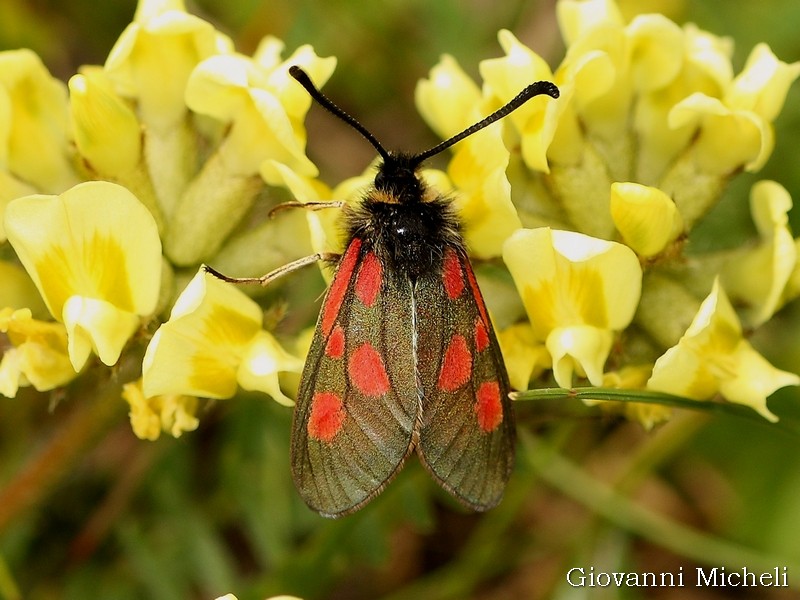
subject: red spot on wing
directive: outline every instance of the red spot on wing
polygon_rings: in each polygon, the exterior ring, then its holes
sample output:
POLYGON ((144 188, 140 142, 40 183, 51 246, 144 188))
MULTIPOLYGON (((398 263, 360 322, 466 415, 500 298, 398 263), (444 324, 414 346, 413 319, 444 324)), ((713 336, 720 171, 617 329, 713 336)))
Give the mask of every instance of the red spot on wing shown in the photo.
POLYGON ((346 415, 341 398, 337 394, 330 392, 322 392, 314 395, 312 400, 310 417, 307 426, 309 437, 325 442, 330 442, 341 429, 346 415))
POLYGON ((481 352, 489 346, 490 339, 488 333, 487 328, 482 319, 478 316, 475 323, 475 342, 477 351, 481 352))
POLYGON ((370 307, 374 304, 381 287, 382 277, 382 266, 378 258, 373 252, 368 252, 364 258, 359 271, 355 285, 355 292, 357 296, 365 306, 370 307))
POLYGON ((348 372, 351 383, 364 395, 370 397, 379 397, 387 393, 390 388, 390 384, 384 363, 380 354, 370 343, 366 342, 357 348, 351 355, 348 362, 348 372))
POLYGON ((326 336, 330 333, 339 312, 345 296, 358 258, 361 245, 361 240, 355 237, 351 242, 342 258, 326 297, 321 316, 322 333, 326 336))
POLYGON ((503 421, 503 409, 500 396, 500 387, 496 380, 482 383, 477 392, 477 400, 475 406, 475 411, 480 428, 487 433, 492 431, 503 421))
POLYGON ((457 390, 469 381, 472 375, 472 357, 465 338, 462 335, 454 334, 451 339, 445 352, 437 384, 439 390, 450 392, 457 390))
POLYGON ((338 359, 342 357, 344 353, 345 339, 344 331, 340 325, 336 325, 327 341, 325 349, 325 354, 331 358, 338 359))
POLYGON ((460 262, 456 253, 452 250, 448 250, 445 257, 444 261, 442 277, 444 286, 449 299, 453 300, 459 297, 463 291, 464 287, 464 282, 460 262))

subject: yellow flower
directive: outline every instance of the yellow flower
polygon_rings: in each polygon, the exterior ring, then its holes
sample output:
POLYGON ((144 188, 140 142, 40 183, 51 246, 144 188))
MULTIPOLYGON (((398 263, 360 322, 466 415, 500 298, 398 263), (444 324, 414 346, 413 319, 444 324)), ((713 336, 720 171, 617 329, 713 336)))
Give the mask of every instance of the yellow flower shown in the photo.
POLYGON ((431 69, 428 79, 419 80, 415 90, 415 102, 417 109, 426 121, 442 139, 446 139, 460 132, 478 120, 480 116, 477 108, 481 100, 480 90, 474 82, 461 68, 455 59, 449 55, 444 55, 438 64, 431 69))
POLYGON ((199 421, 195 415, 197 409, 198 399, 195 397, 175 394, 159 395, 147 398, 143 394, 141 380, 123 385, 122 397, 129 403, 130 411, 129 415, 133 431, 137 437, 153 441, 159 438, 162 431, 170 433, 173 437, 178 438, 186 431, 193 431, 198 427, 199 421))
POLYGON ((573 372, 587 377, 592 384, 598 386, 602 384, 604 363, 608 357, 615 332, 624 329, 631 321, 639 299, 642 273, 636 255, 626 246, 593 238, 577 233, 540 228, 535 230, 518 230, 505 242, 503 256, 520 294, 533 330, 535 340, 544 342, 552 358, 554 376, 560 387, 571 388, 573 372))
POLYGON ((66 326, 69 342, 69 356, 76 371, 81 369, 93 350, 107 366, 116 363, 124 345, 140 325, 141 317, 151 314, 156 306, 161 278, 161 247, 155 222, 145 207, 125 188, 108 182, 96 181, 79 184, 59 196, 34 195, 13 200, 6 209, 5 226, 10 242, 39 291, 51 315, 66 326))
POLYGON ((701 30, 691 23, 683 26, 683 61, 680 71, 668 86, 640 97, 634 116, 634 128, 639 139, 636 176, 642 182, 652 185, 658 183, 678 156, 688 147, 696 129, 689 124, 678 126, 669 120, 669 113, 676 104, 693 93, 698 92, 720 99, 734 77, 731 59, 733 52, 732 39, 719 37, 701 30))
POLYGON ((52 77, 37 55, 28 49, 0 52, 0 171, 6 171, 0 183, 0 203, 15 196, 6 189, 10 185, 18 194, 25 193, 26 186, 34 186, 27 193, 38 191, 57 193, 78 182, 77 176, 72 166, 68 140, 68 109, 66 89, 63 83, 52 77))
POLYGON ((76 145, 83 156, 94 170, 102 175, 113 176, 130 172, 140 163, 142 149, 141 128, 135 114, 129 107, 113 90, 101 71, 94 69, 85 69, 83 73, 73 76, 69 82, 71 114, 76 145))
POLYGON ((641 256, 647 258, 654 256, 664 250, 668 244, 676 239, 682 231, 682 220, 674 203, 670 198, 659 189, 635 183, 615 182, 611 187, 610 207, 612 218, 625 243, 641 256))
POLYGON ((209 23, 186 12, 183 0, 139 0, 133 22, 122 32, 107 58, 104 69, 117 94, 130 100, 144 131, 144 161, 162 214, 168 221, 178 201, 196 170, 198 159, 198 134, 189 118, 190 114, 185 101, 185 91, 190 74, 201 61, 212 55, 231 52, 233 47, 231 40, 217 30, 209 23))
POLYGON ((782 107, 789 87, 800 74, 800 63, 787 64, 778 60, 763 43, 753 50, 744 71, 723 90, 721 97, 714 97, 703 91, 695 91, 676 103, 668 112, 668 123, 671 128, 685 130, 692 140, 692 144, 663 177, 661 188, 673 197, 688 225, 704 215, 717 199, 726 178, 742 167, 749 171, 758 171, 770 156, 774 147, 773 121, 782 107))
MULTIPOLYGON (((510 31, 502 30, 498 33, 498 40, 506 54, 504 58, 481 61, 480 72, 486 84, 486 89, 497 106, 510 100, 520 91, 521 85, 540 80, 554 80, 551 69, 543 59, 519 42, 510 31)), ((563 100, 556 100, 543 97, 533 99, 518 109, 506 119, 519 133, 522 156, 529 168, 544 172, 550 171, 545 154, 553 138, 561 114, 566 104, 563 100)), ((562 87, 562 82, 557 80, 562 99, 565 91, 562 87)))
POLYGON ((776 369, 743 338, 740 322, 719 282, 715 280, 711 293, 703 302, 694 320, 680 341, 657 360, 647 386, 650 389, 701 400, 709 399, 718 393, 729 401, 750 406, 765 418, 774 422, 778 419, 767 407, 767 397, 779 388, 791 385, 800 385, 800 378, 795 374, 776 369))
POLYGON ((309 46, 303 46, 282 63, 274 64, 276 44, 271 43, 260 58, 265 63, 237 54, 215 55, 200 63, 190 77, 186 91, 186 103, 195 112, 211 117, 227 127, 226 133, 216 150, 182 195, 175 209, 165 241, 166 254, 177 264, 188 265, 210 259, 249 208, 263 184, 258 177, 259 171, 268 160, 281 163, 303 176, 315 176, 318 170, 305 155, 305 134, 303 120, 310 105, 310 98, 301 96, 305 91, 288 73, 289 66, 296 64, 301 65, 320 82, 326 81, 335 67, 335 59, 317 57, 309 46))
POLYGON ((788 212, 792 206, 792 200, 785 188, 773 181, 760 181, 752 187, 750 199, 751 212, 761 240, 757 246, 733 253, 722 271, 722 282, 732 298, 747 305, 747 323, 752 326, 758 326, 766 322, 788 300, 787 289, 791 276, 798 266, 796 245, 788 225, 788 212))
POLYGON ((11 345, 4 350, 0 364, 0 394, 10 397, 15 397, 19 387, 32 386, 39 391, 47 391, 65 384, 77 376, 67 353, 67 332, 62 324, 38 321, 32 318, 30 309, 0 309, 0 333, 6 334, 11 345))
POLYGON ((546 369, 552 368, 552 360, 544 344, 535 339, 531 326, 527 323, 519 323, 506 328, 498 333, 498 341, 500 345, 508 374, 511 387, 518 390, 527 390, 530 380, 537 377, 546 369))
POLYGON ((730 108, 751 111, 769 122, 774 121, 781 112, 790 87, 800 75, 800 62, 788 64, 780 61, 766 44, 762 43, 755 46, 749 56, 742 72, 737 76, 726 90, 724 101, 730 108))
MULTIPOLYGON (((303 47, 285 61, 271 70, 266 69, 253 59, 235 54, 213 56, 200 63, 189 80, 186 92, 186 102, 192 110, 230 124, 230 129, 219 151, 227 171, 233 174, 244 175, 256 174, 264 160, 276 160, 305 175, 314 176, 318 171, 304 154, 305 136, 302 121, 309 106, 309 99, 304 100, 305 111, 299 111, 297 106, 288 105, 297 98, 293 86, 304 92, 301 86, 288 75, 288 68, 295 63, 298 54, 309 55, 310 47, 303 47)), ((335 66, 335 58, 322 59, 313 54, 305 60, 310 77, 316 77, 318 86, 329 78, 335 66)))
POLYGON ((207 22, 186 12, 183 0, 140 0, 132 23, 123 31, 106 60, 105 68, 121 95, 136 99, 139 112, 147 126, 161 131, 170 129, 185 116, 187 110, 184 98, 187 81, 192 71, 200 61, 214 54, 231 51, 232 42, 207 22))
POLYGON ((147 349, 143 363, 143 389, 146 399, 156 395, 177 394, 215 398, 228 398, 234 395, 238 385, 245 389, 263 391, 282 404, 291 405, 292 401, 280 389, 279 372, 301 372, 303 361, 287 353, 270 334, 262 329, 262 312, 259 306, 238 289, 200 270, 176 301, 169 319, 156 332, 147 349))
POLYGON ((501 255, 503 242, 522 225, 511 199, 511 187, 505 172, 509 162, 509 153, 502 141, 502 128, 490 127, 468 138, 458 146, 448 168, 448 174, 457 191, 454 204, 464 225, 464 237, 472 255, 483 258, 495 257, 501 255))

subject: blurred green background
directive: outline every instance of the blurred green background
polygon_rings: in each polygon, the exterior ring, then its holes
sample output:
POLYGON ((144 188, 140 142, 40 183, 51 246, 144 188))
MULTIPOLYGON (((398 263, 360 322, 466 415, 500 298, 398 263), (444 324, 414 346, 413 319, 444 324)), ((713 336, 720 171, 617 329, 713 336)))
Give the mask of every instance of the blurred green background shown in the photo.
MULTIPOLYGON (((573 589, 566 585, 565 572, 576 565, 599 570, 685 571, 688 585, 697 565, 761 570, 786 566, 795 587, 800 583, 800 429, 792 424, 800 415, 800 393, 794 389, 779 391, 769 405, 785 419, 782 428, 736 417, 684 415, 654 433, 570 404, 518 405, 520 429, 537 436, 523 436, 517 470, 501 507, 483 515, 467 514, 434 486, 419 466, 412 463, 379 499, 354 516, 337 521, 325 521, 306 509, 290 484, 288 448, 290 412, 259 394, 207 405, 197 432, 149 443, 133 437, 120 399, 89 397, 90 382, 72 388, 68 402, 25 390, 16 399, 0 398, 0 598, 62 599, 210 599, 229 591, 246 600, 284 593, 310 599, 411 598, 797 598, 796 589, 667 588, 657 589, 573 589)), ((340 63, 325 91, 391 147, 421 149, 437 141, 413 109, 413 88, 444 52, 451 54, 475 77, 480 60, 501 55, 495 32, 506 27, 556 67, 563 54, 552 2, 528 0, 411 1, 205 0, 187 7, 233 37, 240 52, 251 53, 264 34, 285 39, 288 49, 310 42, 320 55, 336 55, 340 63)), ((135 1, 0 0, 0 49, 31 47, 57 76, 65 80, 82 64, 100 64, 135 11, 135 1)), ((754 44, 765 40, 783 61, 800 60, 800 3, 796 0, 654 0, 620 3, 627 15, 657 10, 680 23, 694 21, 703 29, 735 39, 737 73, 754 44)), ((726 238, 703 240, 708 247, 733 246, 753 233, 746 204, 750 186, 759 178, 777 179, 800 201, 800 86, 795 85, 776 124, 778 146, 763 172, 738 176, 709 220, 726 238)), ((310 154, 330 184, 360 172, 372 158, 372 149, 321 111, 312 110, 308 122, 310 154)), ((760 330, 752 341, 777 367, 800 372, 800 307, 795 302, 760 330)), ((800 211, 793 211, 794 232, 800 231, 800 211)))

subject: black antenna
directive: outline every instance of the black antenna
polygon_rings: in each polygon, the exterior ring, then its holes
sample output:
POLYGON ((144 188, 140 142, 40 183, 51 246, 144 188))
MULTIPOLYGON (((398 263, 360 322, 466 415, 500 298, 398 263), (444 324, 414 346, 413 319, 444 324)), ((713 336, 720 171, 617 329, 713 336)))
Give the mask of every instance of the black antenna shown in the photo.
POLYGON ((413 160, 418 164, 448 148, 467 137, 503 118, 524 104, 533 97, 540 95, 548 95, 555 99, 559 97, 560 93, 556 85, 548 81, 539 81, 529 85, 510 101, 499 109, 482 120, 459 133, 429 149, 416 155, 413 160))
MULTIPOLYGON (((560 93, 556 85, 548 81, 539 81, 529 85, 510 101, 499 109, 482 120, 450 138, 425 151, 411 157, 411 163, 416 165, 452 146, 458 142, 506 116, 524 104, 533 97, 540 95, 547 95, 555 99, 559 97, 560 93)), ((361 134, 377 151, 384 161, 390 160, 390 154, 366 128, 353 117, 340 108, 315 87, 310 78, 301 67, 295 65, 289 68, 289 74, 303 86, 312 98, 330 112, 348 124, 361 134)))
POLYGON ((357 131, 376 149, 379 154, 385 161, 390 158, 389 152, 387 152, 376 138, 358 121, 335 104, 321 92, 316 87, 304 70, 298 66, 294 65, 289 68, 289 74, 302 85, 313 99, 334 115, 352 127, 357 131))

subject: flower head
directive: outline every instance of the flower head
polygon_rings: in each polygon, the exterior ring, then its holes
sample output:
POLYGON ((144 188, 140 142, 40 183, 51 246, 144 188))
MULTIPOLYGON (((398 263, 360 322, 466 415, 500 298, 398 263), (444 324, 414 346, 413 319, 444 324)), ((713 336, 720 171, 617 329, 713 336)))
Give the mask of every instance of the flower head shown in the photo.
POLYGON ((14 196, 11 190, 21 193, 40 191, 47 193, 59 193, 79 181, 72 165, 68 141, 69 135, 67 93, 64 84, 52 77, 37 55, 31 51, 23 49, 0 52, 0 172, 5 172, 3 179, 7 180, 0 190, 0 204, 14 196), (8 184, 12 190, 5 189, 8 184))
POLYGON ((129 405, 130 409, 129 415, 133 431, 137 437, 153 441, 159 438, 162 431, 169 433, 174 437, 180 437, 183 432, 192 431, 198 427, 199 421, 195 415, 198 403, 197 397, 173 394, 159 395, 146 398, 143 393, 141 380, 136 382, 124 384, 122 395, 129 405))
POLYGON ((106 70, 123 96, 136 99, 142 119, 148 126, 161 130, 168 130, 184 117, 187 109, 184 99, 184 94, 189 76, 199 62, 209 56, 231 50, 232 44, 228 38, 215 30, 211 24, 186 12, 183 0, 143 0, 138 4, 134 20, 123 32, 108 56, 105 65, 106 70))
POLYGON ((712 290, 702 304, 693 322, 679 342, 656 361, 652 375, 647 384, 647 388, 705 401, 718 393, 729 401, 750 406, 765 418, 775 422, 777 418, 767 407, 767 397, 777 389, 790 385, 800 385, 800 378, 795 374, 776 369, 743 338, 740 323, 726 295, 716 280, 712 290))
POLYGON ((30 310, 25 308, 16 310, 8 308, 0 310, 0 333, 7 335, 11 347, 5 348, 0 364, 0 394, 9 397, 14 397, 21 386, 32 386, 39 391, 47 391, 68 383, 78 375, 70 361, 67 351, 67 332, 62 324, 35 320, 31 316, 30 310))
POLYGON ((560 387, 571 387, 573 372, 586 376, 593 385, 601 385, 604 365, 610 351, 615 332, 622 330, 630 323, 639 299, 641 280, 641 269, 634 253, 625 246, 576 233, 541 228, 534 230, 519 229, 505 242, 503 256, 521 296, 536 340, 544 342, 552 358, 554 376, 560 387))
POLYGON ((215 398, 228 398, 234 395, 238 386, 251 390, 260 390, 269 394, 277 401, 290 406, 293 402, 281 390, 278 377, 280 372, 298 372, 302 369, 303 361, 287 353, 269 333, 261 329, 262 312, 259 306, 239 290, 201 270, 183 291, 174 306, 169 319, 155 334, 147 349, 143 364, 143 391, 146 398, 161 395, 177 394, 215 398))
POLYGON ((748 325, 759 326, 768 320, 786 302, 797 294, 787 289, 792 275, 798 268, 796 243, 789 228, 787 212, 792 208, 792 200, 785 188, 773 181, 759 181, 751 190, 750 203, 751 213, 760 237, 758 245, 732 253, 722 271, 721 280, 731 297, 747 306, 746 315, 748 325))
POLYGON ((34 195, 13 200, 6 210, 5 225, 9 240, 40 293, 51 315, 66 326, 69 342, 69 356, 76 371, 82 368, 92 351, 108 366, 116 363, 124 345, 140 325, 141 318, 151 314, 156 306, 161 278, 161 246, 156 225, 150 213, 127 189, 112 183, 96 181, 77 185, 59 196, 34 195))

